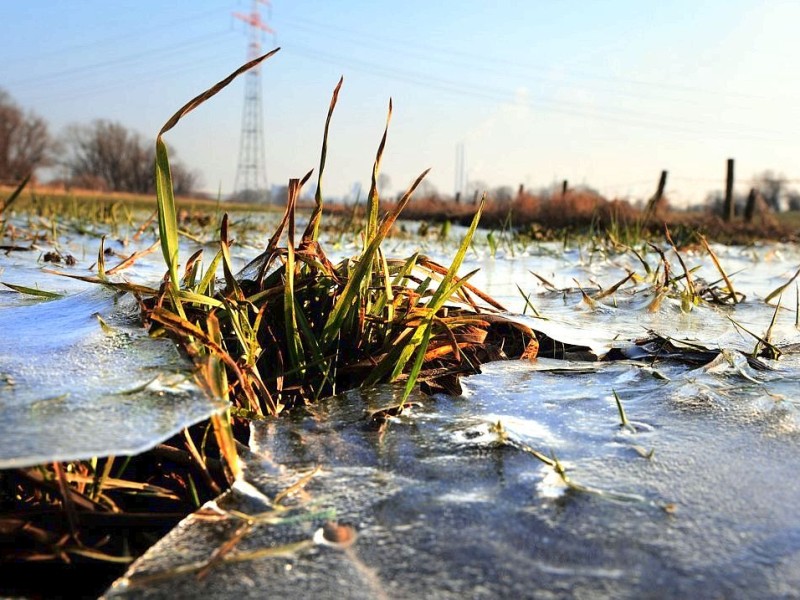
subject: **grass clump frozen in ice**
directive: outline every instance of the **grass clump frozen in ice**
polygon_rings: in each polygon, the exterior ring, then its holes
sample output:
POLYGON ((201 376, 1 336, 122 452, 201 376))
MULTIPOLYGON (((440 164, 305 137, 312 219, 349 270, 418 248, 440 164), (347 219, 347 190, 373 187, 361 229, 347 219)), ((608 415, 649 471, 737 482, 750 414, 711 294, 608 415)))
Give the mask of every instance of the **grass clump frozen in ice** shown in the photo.
MULTIPOLYGON (((331 100, 323 137, 314 209, 304 232, 296 231, 295 212, 301 189, 313 173, 290 181, 285 215, 262 251, 240 274, 233 273, 227 217, 222 220, 218 251, 203 271, 200 251, 187 260, 181 277, 176 216, 167 149, 162 138, 182 117, 220 91, 237 76, 273 55, 274 51, 247 64, 182 107, 163 127, 157 139, 156 184, 161 248, 168 271, 160 291, 143 303, 144 317, 156 331, 171 335, 199 365, 205 382, 214 393, 231 401, 236 414, 256 418, 281 412, 348 389, 388 382, 404 382, 403 403, 418 382, 427 390, 458 392, 458 376, 476 372, 480 362, 508 355, 535 357, 537 336, 526 326, 511 322, 499 313, 504 308, 468 283, 471 274, 457 276, 478 224, 482 206, 478 208, 450 266, 441 265, 419 254, 400 259, 385 256, 381 245, 427 172, 422 173, 388 213, 381 215, 377 183, 391 112, 376 154, 359 255, 332 264, 318 241, 324 210, 322 183, 328 145, 328 132, 342 82, 336 86, 331 100), (215 276, 220 267, 223 277, 218 281, 215 276)), ((224 442, 230 423, 216 423, 221 448, 233 446, 224 442)))
MULTIPOLYGON (((16 547, 7 558, 16 561, 101 561, 112 564, 129 562, 184 515, 218 494, 240 474, 236 435, 249 420, 275 417, 290 409, 351 388, 397 381, 403 405, 417 383, 429 391, 459 392, 458 376, 476 372, 481 362, 508 356, 535 356, 538 342, 532 330, 503 316, 502 307, 458 274, 482 213, 479 206, 450 266, 441 265, 418 253, 400 259, 384 255, 382 244, 426 173, 422 173, 396 204, 383 215, 376 184, 387 131, 378 148, 358 255, 332 264, 318 241, 323 225, 322 179, 327 152, 328 132, 342 81, 335 88, 325 124, 314 208, 305 230, 297 231, 295 216, 300 191, 312 174, 291 181, 284 216, 261 252, 241 273, 234 273, 228 217, 222 217, 216 254, 203 265, 202 250, 182 261, 179 252, 179 218, 172 187, 168 152, 163 137, 181 118, 228 85, 233 79, 272 55, 274 51, 247 64, 182 107, 163 127, 157 139, 156 168, 159 243, 167 273, 158 288, 117 280, 110 275, 137 259, 136 253, 115 267, 106 268, 102 241, 98 255, 96 276, 62 273, 139 297, 144 321, 154 335, 169 335, 197 365, 198 378, 213 396, 230 400, 230 409, 133 458, 107 457, 0 472, 1 484, 14 491, 14 501, 0 515, 0 527, 12 532, 16 547), (107 536, 104 528, 90 525, 105 521, 118 525, 119 535, 107 536)), ((23 186, 1 206, 8 209, 23 186)))

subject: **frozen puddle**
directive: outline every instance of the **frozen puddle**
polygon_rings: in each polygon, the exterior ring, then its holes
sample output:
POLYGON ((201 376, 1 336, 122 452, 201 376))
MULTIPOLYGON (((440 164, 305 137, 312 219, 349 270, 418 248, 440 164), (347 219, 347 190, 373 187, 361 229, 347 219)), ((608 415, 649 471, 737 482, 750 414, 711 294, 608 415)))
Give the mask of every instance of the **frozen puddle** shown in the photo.
POLYGON ((670 378, 661 380, 634 363, 600 364, 591 369, 556 369, 555 360, 538 363, 494 363, 483 367, 484 374, 464 380, 465 398, 437 397, 379 432, 363 418, 367 410, 397 400, 391 387, 352 393, 323 402, 313 413, 255 425, 252 445, 258 451, 246 457, 248 481, 276 505, 233 493, 219 500, 221 512, 200 511, 155 545, 106 595, 110 598, 206 597, 367 598, 577 598, 779 597, 793 594, 800 582, 800 524, 795 511, 800 495, 796 472, 800 450, 794 407, 771 398, 772 388, 799 384, 798 376, 754 373, 755 383, 734 370, 662 366, 670 378), (576 486, 568 488, 554 470, 519 447, 518 441, 559 460, 576 486), (353 528, 356 535, 347 546, 321 542, 326 522, 353 528), (611 389, 625 382, 619 391, 633 427, 621 428, 611 389), (713 394, 721 385, 729 391, 713 405, 692 403, 699 386, 713 394), (500 443, 492 425, 503 420, 511 443, 500 443))

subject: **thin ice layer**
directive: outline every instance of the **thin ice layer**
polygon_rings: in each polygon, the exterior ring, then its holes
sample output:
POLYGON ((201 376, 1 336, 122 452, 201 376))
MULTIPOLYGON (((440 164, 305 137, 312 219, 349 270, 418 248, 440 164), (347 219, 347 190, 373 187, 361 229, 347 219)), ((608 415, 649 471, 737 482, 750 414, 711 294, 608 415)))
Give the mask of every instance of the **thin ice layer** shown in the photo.
POLYGON ((202 420, 221 408, 221 403, 208 398, 193 381, 191 367, 168 340, 151 340, 131 316, 132 303, 98 288, 61 299, 0 309, 0 437, 0 469, 22 467, 56 461, 78 460, 99 456, 136 454, 151 448, 187 426, 202 420), (103 329, 99 317, 110 326, 103 329))
POLYGON ((795 361, 787 372, 742 372, 746 366, 722 363, 696 369, 659 363, 660 378, 649 365, 630 363, 576 363, 543 359, 486 364, 482 374, 464 379, 465 397, 426 400, 381 432, 364 415, 399 400, 393 388, 385 386, 326 400, 305 416, 254 423, 246 476, 267 498, 286 497, 277 507, 235 491, 190 517, 155 546, 106 593, 107 598, 399 598, 621 598, 790 597, 800 581, 800 530, 795 508, 800 500, 800 484, 795 476, 799 453, 797 409, 780 398, 799 383, 795 361), (352 545, 338 548, 320 541, 319 532, 327 520, 354 527, 358 536, 352 545), (576 487, 572 488, 525 448, 558 458, 576 487), (618 390, 630 424, 622 427, 612 390, 618 390), (502 424, 508 443, 502 444, 497 423, 502 424))

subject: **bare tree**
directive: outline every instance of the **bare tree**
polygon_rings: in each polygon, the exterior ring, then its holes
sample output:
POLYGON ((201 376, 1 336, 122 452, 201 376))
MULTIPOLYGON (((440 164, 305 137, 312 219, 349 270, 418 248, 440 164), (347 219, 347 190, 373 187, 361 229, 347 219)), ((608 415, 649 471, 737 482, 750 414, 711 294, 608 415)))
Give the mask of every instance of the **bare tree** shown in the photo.
POLYGON ((508 202, 512 200, 514 196, 514 191, 512 187, 507 185, 503 185, 492 189, 490 195, 493 200, 501 202, 508 202))
POLYGON ((418 198, 439 199, 439 192, 435 185, 428 180, 427 179, 423 179, 418 186, 415 192, 415 197, 418 198))
POLYGON ((788 207, 790 211, 800 211, 800 193, 796 190, 792 190, 787 193, 787 197, 788 207))
MULTIPOLYGON (((707 193, 704 203, 708 210, 713 214, 724 218, 725 212, 725 198, 724 191, 719 190, 707 193)), ((747 197, 735 192, 732 199, 734 210, 734 214, 743 214, 746 208, 747 201, 747 197)))
POLYGON ((470 198, 472 203, 476 204, 485 193, 488 193, 489 189, 489 184, 482 180, 471 180, 467 182, 466 191, 467 197, 470 198))
MULTIPOLYGON (((144 139, 141 135, 119 123, 96 119, 90 125, 71 125, 62 136, 67 152, 64 165, 70 170, 72 182, 78 185, 87 182, 102 182, 101 187, 110 191, 123 191, 149 194, 154 188, 154 171, 155 151, 153 142, 144 139)), ((199 174, 175 160, 172 151, 171 170, 175 193, 185 195, 191 193, 199 181, 199 174)))
POLYGON ((197 170, 190 169, 178 161, 171 161, 171 173, 173 184, 174 193, 177 195, 188 195, 194 192, 200 186, 202 178, 200 174, 197 170))
POLYGON ((786 187, 787 181, 786 177, 781 174, 777 174, 770 170, 767 170, 754 177, 753 183, 755 188, 759 191, 769 207, 776 212, 781 212, 781 199, 786 187))
POLYGON ((0 88, 0 180, 18 181, 31 173, 38 167, 48 164, 48 152, 51 146, 51 141, 46 122, 40 117, 32 113, 26 113, 16 104, 8 93, 0 88))
POLYGON ((147 149, 141 137, 120 124, 103 120, 96 120, 88 125, 73 125, 68 127, 63 137, 65 146, 68 150, 65 162, 71 173, 71 178, 78 182, 101 180, 105 188, 112 191, 148 192, 152 187, 154 151, 147 149))

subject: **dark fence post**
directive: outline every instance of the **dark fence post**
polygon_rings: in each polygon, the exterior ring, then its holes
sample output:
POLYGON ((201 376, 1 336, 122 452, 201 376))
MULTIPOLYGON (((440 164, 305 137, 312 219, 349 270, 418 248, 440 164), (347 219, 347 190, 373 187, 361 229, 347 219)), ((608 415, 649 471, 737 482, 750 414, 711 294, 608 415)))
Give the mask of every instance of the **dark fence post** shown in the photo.
POLYGON ((568 190, 568 180, 564 179, 562 185, 562 197, 563 199, 566 195, 568 190))
POLYGON ((723 217, 726 222, 730 222, 733 218, 734 214, 733 189, 734 177, 734 159, 731 158, 727 160, 726 187, 723 213, 723 217))
POLYGON ((757 193, 755 188, 751 188, 748 196, 744 214, 744 218, 745 222, 750 223, 752 220, 755 213, 757 193))
POLYGON ((659 203, 663 196, 667 179, 668 171, 662 170, 660 176, 656 193, 649 201, 646 209, 646 213, 648 217, 652 216, 658 208, 659 203))

